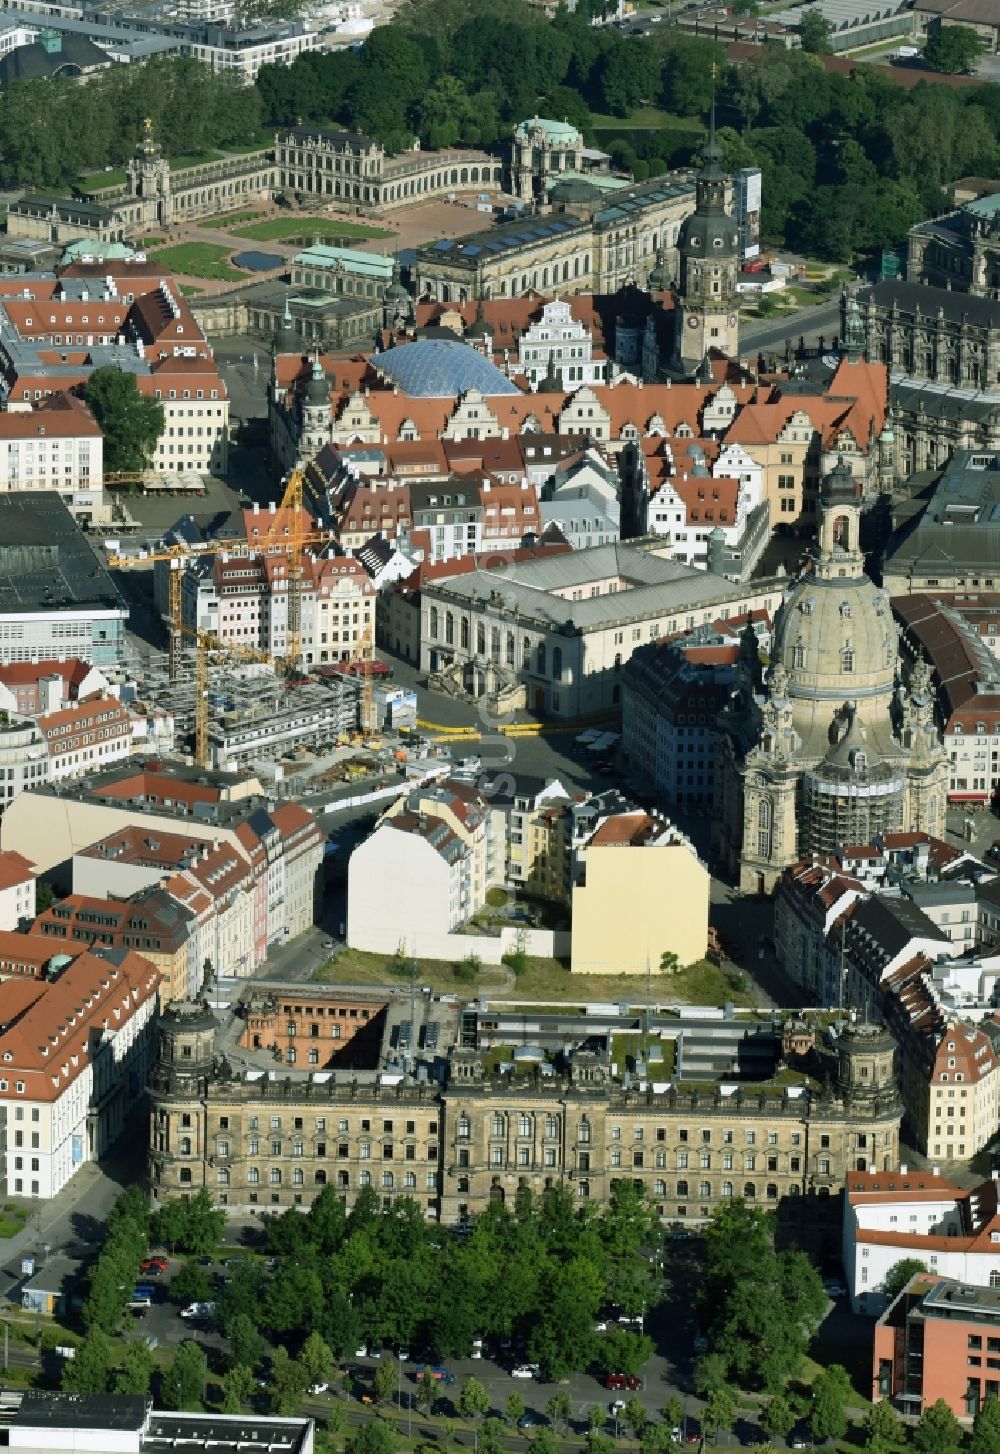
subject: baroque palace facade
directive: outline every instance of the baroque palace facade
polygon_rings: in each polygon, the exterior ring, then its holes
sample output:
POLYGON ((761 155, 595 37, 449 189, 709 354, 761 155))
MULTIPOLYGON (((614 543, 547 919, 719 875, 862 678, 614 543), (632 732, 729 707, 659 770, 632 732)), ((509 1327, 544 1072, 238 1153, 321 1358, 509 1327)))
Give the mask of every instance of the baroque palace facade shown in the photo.
POLYGON ((512 1203, 521 1186, 540 1194, 560 1181, 571 1185, 580 1199, 605 1204, 618 1177, 641 1184, 664 1218, 706 1218, 722 1200, 736 1195, 772 1207, 784 1197, 832 1195, 850 1169, 898 1165, 901 1110, 894 1077, 894 1041, 884 1032, 862 1024, 842 1036, 835 1071, 820 1087, 763 1085, 632 1090, 613 1080, 605 1061, 592 1051, 575 1052, 559 1075, 515 1077, 490 1074, 477 1050, 451 1048, 441 1083, 394 1071, 393 1084, 377 1071, 274 1069, 251 1068, 246 1057, 219 1053, 230 1042, 205 1003, 174 1002, 161 1016, 158 1064, 151 1083, 149 1174, 153 1202, 205 1188, 218 1206, 242 1215, 309 1203, 322 1187, 334 1184, 350 1206, 362 1188, 373 1188, 387 1207, 402 1195, 416 1200, 428 1219, 456 1225, 494 1201, 512 1203))

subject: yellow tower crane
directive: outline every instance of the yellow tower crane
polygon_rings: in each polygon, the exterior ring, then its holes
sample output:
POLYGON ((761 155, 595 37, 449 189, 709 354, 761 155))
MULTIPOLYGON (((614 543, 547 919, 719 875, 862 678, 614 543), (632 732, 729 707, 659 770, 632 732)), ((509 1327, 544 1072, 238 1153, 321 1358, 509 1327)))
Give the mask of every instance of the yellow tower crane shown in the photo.
POLYGON ((298 669, 302 640, 302 599, 303 553, 305 548, 316 540, 312 517, 303 505, 304 483, 304 470, 297 466, 288 474, 281 502, 270 530, 265 531, 262 543, 266 549, 268 545, 281 545, 286 555, 287 581, 287 606, 285 660, 286 670, 292 674, 298 669))

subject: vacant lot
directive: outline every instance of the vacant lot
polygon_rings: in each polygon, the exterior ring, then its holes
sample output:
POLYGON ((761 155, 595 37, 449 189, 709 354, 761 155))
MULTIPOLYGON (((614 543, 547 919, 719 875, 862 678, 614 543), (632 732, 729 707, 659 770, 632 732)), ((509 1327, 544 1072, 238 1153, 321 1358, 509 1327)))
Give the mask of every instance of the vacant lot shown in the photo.
POLYGON ((380 239, 392 235, 386 230, 335 218, 319 217, 304 214, 292 217, 279 217, 264 220, 253 225, 236 229, 234 235, 241 238, 259 241, 270 241, 301 237, 318 238, 328 241, 339 239, 350 241, 361 239, 380 239))
POLYGON ((152 261, 172 272, 186 276, 226 281, 241 281, 246 275, 228 263, 229 248, 207 243, 190 242, 163 249, 153 254, 152 261))
MULTIPOLYGON (((530 956, 525 971, 516 977, 506 966, 484 966, 478 970, 467 962, 417 959, 415 982, 432 986, 436 990, 471 994, 484 990, 502 998, 556 1004, 626 1000, 638 1006, 646 1001, 645 977, 572 974, 563 962, 530 956)), ((704 961, 669 974, 653 973, 649 990, 653 1002, 675 1002, 699 1005, 723 1005, 727 1000, 739 1005, 751 1005, 751 997, 714 964, 704 961)), ((346 949, 316 973, 319 981, 340 983, 403 984, 410 982, 410 959, 346 949)))

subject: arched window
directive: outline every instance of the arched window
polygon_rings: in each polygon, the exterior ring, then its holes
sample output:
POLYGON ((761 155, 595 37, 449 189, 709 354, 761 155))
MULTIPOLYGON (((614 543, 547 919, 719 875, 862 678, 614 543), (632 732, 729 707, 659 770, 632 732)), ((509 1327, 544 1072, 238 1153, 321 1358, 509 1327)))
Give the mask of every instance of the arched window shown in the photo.
POLYGON ((462 649, 468 650, 469 646, 470 632, 469 621, 467 617, 462 617, 460 623, 460 641, 462 649))
POLYGON ((454 645, 454 617, 452 612, 448 610, 445 615, 445 639, 447 645, 454 645))
POLYGON ((499 664, 501 653, 501 632, 499 627, 495 626, 491 628, 491 660, 499 664))
POLYGON ((711 1196, 711 1187, 709 1181, 701 1181, 699 1184, 699 1196, 706 1199, 711 1196))
POLYGON ((439 631, 439 615, 437 606, 431 606, 429 613, 429 621, 430 635, 432 639, 437 639, 439 631))
POLYGON ((562 649, 556 646, 553 651, 552 666, 552 673, 554 678, 558 680, 562 678, 562 649))
POLYGON ((721 1189, 721 1193, 724 1198, 733 1196, 733 1184, 728 1181, 724 1181, 721 1189))
POLYGON ((769 829, 771 825, 771 805, 769 801, 765 799, 760 801, 758 807, 758 827, 761 829, 769 829))
POLYGON ((843 673, 850 673, 854 671, 855 663, 855 653, 852 645, 846 645, 841 652, 841 668, 843 673))
POLYGON ((545 644, 540 642, 537 647, 536 658, 536 670, 539 675, 544 675, 546 671, 546 649, 545 644))
POLYGON ((688 1188, 688 1183, 685 1179, 677 1182, 677 1197, 687 1197, 689 1193, 688 1188))
POLYGON ((483 622, 478 622, 476 628, 477 648, 477 654, 481 656, 485 655, 486 646, 485 625, 483 622))
POLYGON ((756 1196, 756 1187, 754 1182, 745 1182, 743 1195, 745 1200, 753 1200, 756 1196))
POLYGON ((508 666, 514 667, 516 664, 516 646, 515 637, 513 632, 508 632, 506 638, 506 662, 508 666))
POLYGON ((776 1200, 778 1196, 778 1190, 777 1185, 773 1183, 769 1183, 767 1186, 767 1198, 770 1200, 776 1200))
POLYGON ((793 666, 797 668, 801 668, 805 666, 805 660, 806 654, 804 644, 799 640, 795 645, 793 651, 793 666))

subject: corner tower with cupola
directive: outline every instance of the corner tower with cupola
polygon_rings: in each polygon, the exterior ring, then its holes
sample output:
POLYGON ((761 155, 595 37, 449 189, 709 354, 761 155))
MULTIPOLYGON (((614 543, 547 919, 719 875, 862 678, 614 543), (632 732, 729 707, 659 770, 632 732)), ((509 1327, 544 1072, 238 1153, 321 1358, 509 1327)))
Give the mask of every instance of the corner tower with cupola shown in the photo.
POLYGON ((675 296, 675 327, 672 373, 693 374, 711 349, 735 359, 739 351, 739 316, 737 284, 739 257, 739 236, 736 222, 726 209, 727 180, 722 165, 722 152, 715 135, 715 105, 713 96, 709 135, 696 183, 696 210, 683 222, 678 238, 679 278, 675 296))

